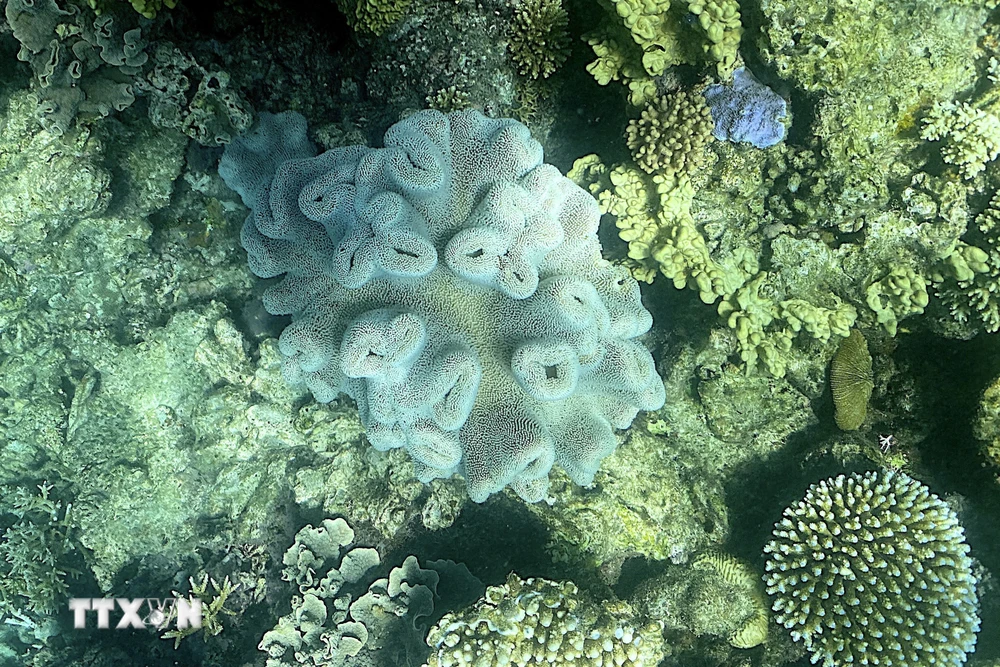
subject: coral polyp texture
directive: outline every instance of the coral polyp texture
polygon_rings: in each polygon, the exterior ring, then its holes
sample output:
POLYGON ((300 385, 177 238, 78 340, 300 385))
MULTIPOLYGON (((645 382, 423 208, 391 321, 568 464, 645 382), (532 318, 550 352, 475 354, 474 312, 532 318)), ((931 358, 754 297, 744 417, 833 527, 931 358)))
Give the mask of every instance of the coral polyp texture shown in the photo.
POLYGON ((293 316, 279 340, 287 379, 308 386, 318 401, 328 402, 342 392, 355 399, 370 442, 378 449, 406 448, 422 481, 462 473, 471 499, 480 502, 509 485, 526 501, 544 498, 550 469, 557 462, 578 485, 590 484, 601 460, 616 448, 615 428, 628 428, 639 410, 660 408, 665 394, 648 350, 635 339, 651 327, 651 317, 641 304, 638 286, 626 270, 603 260, 597 234, 599 213, 596 201, 543 160, 542 149, 521 123, 466 111, 449 114, 424 110, 390 127, 381 150, 353 145, 316 156, 305 134, 305 120, 297 114, 263 115, 256 131, 228 146, 218 171, 253 210, 240 235, 254 273, 261 277, 286 276, 263 296, 268 312, 293 316))
POLYGON ((571 581, 556 582, 538 578, 521 579, 512 572, 504 585, 488 587, 484 597, 468 609, 445 615, 426 637, 432 652, 425 667, 456 667, 518 665, 561 665, 637 667, 655 667, 664 656, 661 624, 655 622, 638 625, 634 612, 627 603, 614 601, 599 603, 583 593, 571 581))
POLYGON ((768 545, 765 581, 777 621, 812 653, 812 662, 830 666, 852 664, 898 666, 961 665, 975 646, 978 627, 976 580, 963 531, 953 510, 922 483, 900 472, 872 472, 832 477, 810 487, 803 500, 786 509, 768 545))

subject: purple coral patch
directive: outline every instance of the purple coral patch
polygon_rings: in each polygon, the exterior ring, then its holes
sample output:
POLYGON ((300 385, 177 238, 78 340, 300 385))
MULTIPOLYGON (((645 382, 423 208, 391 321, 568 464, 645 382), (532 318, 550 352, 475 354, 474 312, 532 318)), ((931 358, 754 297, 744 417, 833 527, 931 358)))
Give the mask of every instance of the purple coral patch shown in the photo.
POLYGON ((735 70, 733 83, 729 85, 714 84, 707 87, 704 96, 711 110, 714 123, 713 135, 720 140, 749 143, 758 148, 765 148, 775 145, 785 137, 785 125, 781 122, 787 115, 786 101, 769 88, 761 83, 745 68, 735 70))

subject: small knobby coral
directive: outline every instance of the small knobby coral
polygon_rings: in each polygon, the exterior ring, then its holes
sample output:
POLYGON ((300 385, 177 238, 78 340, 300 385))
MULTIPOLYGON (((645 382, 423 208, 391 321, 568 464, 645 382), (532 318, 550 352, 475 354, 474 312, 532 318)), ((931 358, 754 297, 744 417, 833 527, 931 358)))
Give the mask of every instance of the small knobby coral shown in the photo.
POLYGON ((670 95, 662 97, 646 106, 638 119, 629 122, 626 133, 627 144, 637 165, 649 174, 661 173, 667 178, 677 179, 688 176, 706 161, 705 148, 711 139, 713 126, 711 112, 701 94, 685 91, 678 91, 670 95))
POLYGON ((777 621, 812 653, 812 662, 828 667, 850 664, 874 664, 892 667, 923 665, 959 666, 974 648, 980 623, 977 613, 976 580, 963 531, 953 510, 923 484, 900 472, 871 472, 826 479, 810 487, 803 500, 787 508, 773 531, 774 539, 764 548, 767 557, 765 581, 777 621))

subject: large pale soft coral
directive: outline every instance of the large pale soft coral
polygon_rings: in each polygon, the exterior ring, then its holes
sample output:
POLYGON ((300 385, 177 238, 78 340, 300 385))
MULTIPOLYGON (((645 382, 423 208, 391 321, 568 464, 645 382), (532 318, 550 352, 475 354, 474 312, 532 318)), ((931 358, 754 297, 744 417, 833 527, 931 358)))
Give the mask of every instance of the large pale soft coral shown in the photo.
POLYGON ((426 110, 390 127, 381 150, 354 145, 314 156, 298 114, 266 115, 253 135, 229 145, 219 172, 253 210, 240 235, 253 271, 260 277, 286 276, 264 295, 270 313, 293 315, 280 340, 286 376, 309 387, 317 399, 326 403, 343 391, 355 399, 370 442, 379 450, 404 447, 414 460, 418 476, 425 481, 459 472, 466 477, 470 497, 478 502, 509 485, 527 501, 545 497, 549 471, 556 462, 579 484, 590 484, 601 460, 616 448, 615 428, 628 428, 639 409, 654 409, 663 404, 664 392, 648 351, 634 339, 648 330, 652 319, 640 302, 638 286, 624 270, 602 260, 597 233, 599 210, 594 200, 543 160, 541 146, 515 121, 489 119, 475 111, 444 114, 426 110))

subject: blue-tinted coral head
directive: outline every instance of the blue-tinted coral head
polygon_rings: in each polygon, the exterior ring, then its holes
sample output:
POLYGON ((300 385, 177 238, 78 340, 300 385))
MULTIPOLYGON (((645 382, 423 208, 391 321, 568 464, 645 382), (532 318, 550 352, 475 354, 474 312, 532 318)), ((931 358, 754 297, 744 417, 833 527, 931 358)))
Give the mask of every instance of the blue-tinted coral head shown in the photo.
POLYGON ((714 123, 713 135, 720 140, 749 143, 758 148, 765 148, 775 145, 785 137, 785 125, 781 122, 787 115, 786 101, 769 88, 761 83, 745 68, 738 68, 734 74, 734 79, 731 85, 714 84, 707 87, 704 96, 711 110, 714 123))
POLYGON ((256 130, 228 146, 218 171, 253 210, 240 235, 254 273, 262 277, 285 276, 263 295, 268 312, 293 316, 279 339, 286 377, 307 386, 324 403, 344 392, 356 400, 369 442, 379 450, 402 447, 412 456, 417 476, 425 481, 457 472, 465 476, 471 499, 481 501, 509 485, 527 501, 545 498, 550 468, 559 464, 577 484, 590 484, 602 459, 616 448, 615 428, 627 428, 639 410, 660 408, 665 393, 648 350, 636 339, 651 327, 651 315, 642 307, 638 285, 626 269, 603 260, 597 234, 600 215, 595 199, 542 160, 542 149, 520 122, 487 118, 475 110, 444 115, 424 110, 389 128, 380 150, 356 145, 317 155, 307 138, 305 120, 297 114, 263 115, 256 130))

